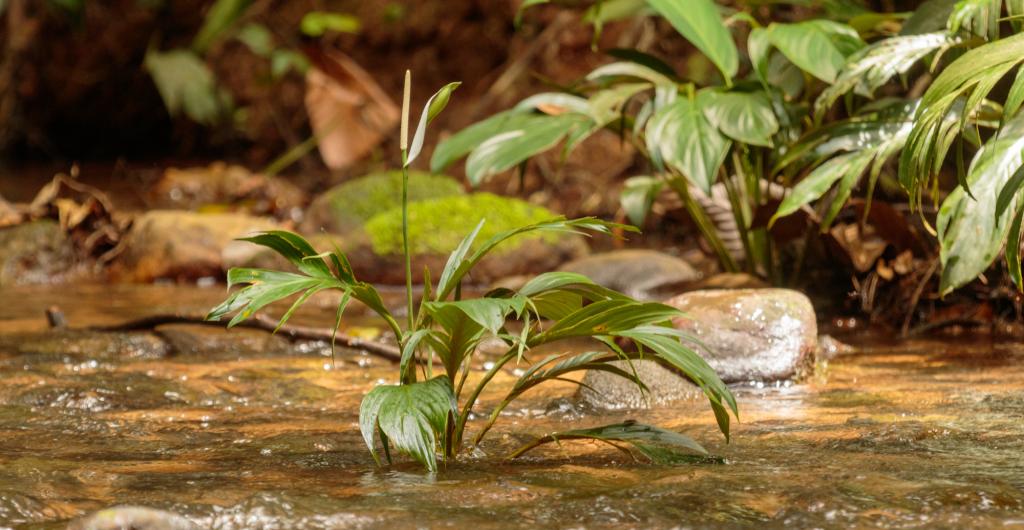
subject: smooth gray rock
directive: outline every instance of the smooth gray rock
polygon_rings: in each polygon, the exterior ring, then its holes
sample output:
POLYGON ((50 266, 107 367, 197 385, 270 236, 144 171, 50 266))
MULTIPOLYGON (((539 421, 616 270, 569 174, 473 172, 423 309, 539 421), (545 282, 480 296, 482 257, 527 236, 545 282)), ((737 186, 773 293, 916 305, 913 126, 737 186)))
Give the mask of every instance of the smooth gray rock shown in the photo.
POLYGON ((74 521, 68 526, 68 530, 198 530, 198 526, 183 517, 170 512, 145 507, 125 506, 119 506, 102 510, 84 518, 74 521))
MULTIPOLYGON (((812 366, 818 345, 815 313, 808 298, 800 292, 784 289, 699 290, 681 295, 665 302, 684 311, 687 315, 672 322, 677 328, 688 332, 707 348, 697 350, 725 383, 787 380, 812 366)), ((605 408, 630 408, 641 407, 647 404, 633 382, 606 373, 589 371, 582 382, 593 390, 582 387, 579 396, 590 404, 605 408)), ((648 400, 651 404, 658 404, 697 394, 699 390, 684 377, 652 361, 633 362, 641 378, 650 389, 648 400)))
POLYGON ((559 270, 586 275, 599 285, 622 292, 634 298, 645 300, 663 299, 666 291, 678 292, 678 286, 700 280, 702 274, 685 261, 677 257, 653 250, 641 249, 626 249, 586 256, 569 262, 562 266, 559 270))
POLYGON ((810 301, 804 294, 793 290, 769 288, 763 289, 709 290, 685 293, 665 302, 683 311, 687 315, 672 321, 676 328, 689 332, 707 348, 700 352, 724 382, 767 381, 781 380, 792 377, 812 359, 817 347, 817 330, 815 313, 810 301))

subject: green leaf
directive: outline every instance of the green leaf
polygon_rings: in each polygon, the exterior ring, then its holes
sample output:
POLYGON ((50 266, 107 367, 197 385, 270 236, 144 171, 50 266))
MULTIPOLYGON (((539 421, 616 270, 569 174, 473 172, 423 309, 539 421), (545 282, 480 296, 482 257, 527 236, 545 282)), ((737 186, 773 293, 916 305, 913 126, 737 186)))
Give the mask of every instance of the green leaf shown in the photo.
POLYGON ((525 308, 526 300, 523 296, 514 296, 510 298, 481 298, 442 302, 428 302, 424 307, 433 315, 437 315, 443 311, 454 309, 459 311, 488 331, 496 335, 504 327, 507 317, 512 314, 518 315, 522 313, 525 308))
POLYGON ((521 128, 505 131, 489 138, 473 150, 466 161, 466 173, 470 184, 475 186, 483 182, 489 177, 512 168, 533 156, 554 147, 573 129, 586 125, 589 119, 575 114, 563 114, 555 116, 537 115, 531 116, 532 120, 525 122, 521 128))
POLYGON ((207 12, 202 25, 192 43, 192 49, 201 54, 205 52, 213 42, 219 38, 244 12, 252 0, 216 0, 207 12))
MULTIPOLYGON (((541 222, 496 234, 483 243, 469 258, 457 260, 457 265, 449 276, 447 280, 439 283, 436 296, 436 300, 445 300, 462 280, 465 275, 487 254, 504 241, 515 236, 532 232, 545 233, 567 233, 584 234, 588 232, 611 234, 613 230, 638 231, 635 227, 608 222, 590 217, 569 220, 558 218, 541 222)), ((454 262, 450 257, 449 262, 454 262)))
POLYGON ((407 168, 416 159, 422 150, 427 126, 447 105, 449 101, 451 93, 461 85, 461 82, 453 82, 445 85, 429 98, 425 105, 420 119, 416 129, 406 158, 405 165, 407 168))
POLYGON ((678 78, 678 76, 674 69, 664 61, 653 55, 630 48, 614 48, 607 51, 607 54, 620 60, 638 64, 665 76, 669 80, 678 78))
POLYGON ((194 52, 179 49, 166 52, 160 52, 151 49, 146 54, 144 64, 159 92, 170 115, 175 116, 182 112, 195 122, 206 125, 214 125, 225 113, 226 102, 220 93, 213 75, 204 62, 194 52))
POLYGON ((634 17, 643 12, 646 5, 646 0, 598 0, 585 11, 582 17, 582 21, 593 25, 597 28, 602 27, 605 23, 634 17))
POLYGON ((838 73, 846 63, 846 56, 863 45, 856 33, 853 29, 841 24, 824 20, 813 20, 804 22, 789 24, 772 23, 768 28, 768 38, 774 47, 801 69, 822 80, 830 83, 834 82, 838 73))
POLYGON ((705 117, 722 132, 735 140, 748 144, 770 147, 772 143, 771 137, 779 130, 779 125, 768 96, 763 92, 723 92, 706 90, 701 92, 698 98, 698 104, 702 107, 705 117))
POLYGON ((455 161, 467 155, 485 141, 493 137, 509 131, 521 130, 524 126, 535 124, 536 114, 513 111, 507 111, 499 113, 466 128, 438 144, 431 159, 431 172, 440 173, 455 161))
POLYGON ((1008 92, 1004 106, 1004 122, 1015 116, 1024 102, 1024 68, 1019 68, 1016 75, 1014 82, 1008 92))
POLYGON ((718 7, 712 0, 647 0, 650 6, 669 21, 672 26, 706 56, 720 70, 728 86, 737 72, 739 63, 737 49, 728 30, 722 21, 718 7))
POLYGON ((954 7, 947 22, 947 27, 952 34, 962 30, 973 36, 977 36, 991 40, 996 40, 999 36, 999 18, 1001 11, 1002 0, 959 0, 954 7))
POLYGON ((708 452, 691 438, 678 433, 628 420, 621 423, 586 429, 571 430, 549 434, 513 452, 509 458, 515 458, 539 446, 550 443, 558 443, 562 441, 587 439, 606 442, 617 447, 613 442, 624 442, 656 464, 676 464, 682 462, 696 462, 703 461, 708 452))
POLYGON ((673 91, 675 84, 670 76, 663 72, 644 64, 637 62, 631 61, 629 62, 616 62, 600 66, 589 73, 586 77, 587 80, 602 80, 607 78, 628 77, 635 78, 647 81, 657 86, 673 87, 673 91))
POLYGON ((871 150, 864 150, 845 154, 837 156, 823 163, 797 184, 784 199, 771 219, 769 227, 778 219, 792 214, 805 205, 819 198, 837 181, 844 178, 852 180, 856 180, 866 169, 876 154, 871 150))
POLYGON ((872 97, 875 90, 885 84, 895 75, 905 73, 918 61, 935 52, 949 47, 959 42, 943 32, 893 37, 876 42, 851 56, 831 86, 824 90, 815 103, 816 112, 819 117, 840 97, 851 90, 865 97, 872 97))
POLYGON ((968 197, 964 188, 959 187, 949 194, 940 207, 936 226, 940 243, 940 257, 943 267, 939 293, 944 295, 976 278, 997 258, 1012 222, 1011 216, 1017 209, 1018 198, 1005 207, 1000 215, 993 215, 1003 189, 1024 164, 1024 116, 1020 116, 1007 124, 996 137, 988 141, 973 159, 967 177, 975 198, 968 197))
POLYGON ((904 22, 899 35, 914 35, 938 31, 944 29, 955 4, 959 0, 927 0, 920 4, 910 17, 904 22))
POLYGON ((333 278, 332 272, 323 258, 305 239, 298 235, 287 231, 266 231, 240 240, 249 242, 272 249, 286 259, 300 271, 311 276, 321 278, 333 278))
POLYGON ((348 14, 320 11, 310 11, 304 15, 300 23, 300 29, 303 34, 312 37, 319 37, 330 31, 345 33, 358 33, 361 29, 361 22, 357 17, 348 14))
POLYGON ((245 45, 255 54, 262 57, 269 57, 274 50, 274 40, 270 31, 262 24, 250 23, 243 27, 238 33, 236 38, 245 45))
POLYGON ((210 311, 206 318, 208 320, 218 320, 225 315, 238 311, 227 326, 231 327, 250 317, 266 305, 309 289, 320 290, 333 287, 342 287, 335 279, 311 278, 303 275, 259 269, 246 269, 236 268, 230 270, 228 276, 229 287, 240 284, 250 284, 234 293, 225 301, 210 311))
POLYGON ((706 193, 710 193, 710 189, 727 154, 731 144, 706 118, 701 108, 696 102, 683 98, 679 98, 656 113, 648 123, 646 131, 646 141, 649 153, 656 167, 669 167, 684 175, 691 183, 706 193))
POLYGON ((676 309, 663 304, 638 302, 627 298, 621 299, 600 300, 585 306, 560 319, 530 341, 532 346, 575 337, 588 337, 596 335, 611 335, 641 326, 665 323, 682 314, 676 309))
POLYGON ((374 438, 378 428, 399 451, 413 457, 431 472, 437 472, 436 451, 446 431, 450 417, 458 414, 454 393, 447 377, 440 376, 430 380, 406 385, 378 385, 364 397, 360 409, 360 427, 364 440, 379 465, 374 438))
POLYGON ((662 180, 649 176, 635 176, 626 180, 620 196, 620 202, 631 222, 638 226, 643 224, 658 194, 665 184, 662 180))

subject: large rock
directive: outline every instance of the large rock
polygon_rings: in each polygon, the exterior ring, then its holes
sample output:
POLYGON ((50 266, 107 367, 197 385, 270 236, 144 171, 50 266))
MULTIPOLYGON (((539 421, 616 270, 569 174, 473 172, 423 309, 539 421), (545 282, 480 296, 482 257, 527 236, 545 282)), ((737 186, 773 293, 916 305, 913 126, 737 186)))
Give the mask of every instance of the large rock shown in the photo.
MULTIPOLYGON (((390 171, 367 175, 336 186, 318 196, 308 208, 302 230, 310 234, 322 231, 344 234, 361 227, 374 216, 400 206, 401 202, 402 171, 390 171)), ((411 202, 427 200, 463 194, 462 185, 450 177, 414 171, 410 171, 408 197, 411 202)))
POLYGON ((229 206, 233 209, 239 208, 251 214, 276 216, 290 219, 296 217, 306 200, 305 193, 294 185, 280 178, 254 173, 241 166, 215 162, 206 167, 168 168, 157 182, 150 188, 149 197, 152 206, 163 209, 175 209, 198 210, 222 208, 229 206))
MULTIPOLYGON (((696 291, 680 295, 666 302, 684 311, 687 315, 673 321, 674 327, 688 332, 707 348, 697 350, 724 382, 775 381, 791 378, 812 365, 817 346, 817 328, 814 310, 806 295, 788 289, 737 289, 696 291)), ((622 408, 641 406, 646 403, 634 384, 624 379, 590 371, 585 376, 580 396, 592 404, 603 407, 622 408)), ((650 391, 649 402, 660 403, 695 394, 697 390, 687 379, 653 361, 634 362, 650 391)))
POLYGON ((641 249, 626 249, 591 255, 564 264, 559 270, 583 274, 598 284, 641 300, 656 300, 664 298, 663 293, 672 288, 677 293, 679 286, 700 280, 701 274, 688 263, 677 257, 653 250, 641 249))
MULTIPOLYGON (((154 210, 141 215, 134 222, 125 240, 125 249, 119 257, 112 271, 114 277, 123 281, 146 282, 162 278, 186 280, 210 276, 221 276, 225 268, 225 251, 234 240, 261 231, 281 229, 274 220, 240 214, 222 213, 212 214, 165 210, 154 210)), ((242 252, 255 252, 259 249, 254 245, 241 245, 230 247, 242 252)), ((245 261, 235 256, 234 261, 245 261)))
MULTIPOLYGON (((487 219, 476 238, 474 248, 498 233, 557 217, 547 209, 516 199, 484 193, 452 196, 409 204, 409 235, 413 257, 412 273, 416 282, 422 281, 424 267, 429 269, 433 280, 438 278, 450 254, 482 219, 487 219)), ((555 269, 564 262, 583 256, 588 252, 588 247, 581 237, 575 234, 547 233, 517 236, 500 245, 475 267, 469 277, 470 282, 485 284, 504 277, 542 272, 555 269)), ((404 260, 402 252, 402 208, 394 208, 371 218, 362 231, 351 234, 343 245, 359 278, 368 281, 389 284, 404 283, 404 260)))
POLYGON ((170 512, 145 507, 125 506, 119 506, 99 511, 87 517, 74 521, 68 526, 68 530, 198 530, 198 526, 181 516, 170 512))
POLYGON ((38 220, 0 229, 0 287, 21 284, 29 284, 52 283, 71 270, 76 260, 73 246, 56 221, 46 219, 38 220))

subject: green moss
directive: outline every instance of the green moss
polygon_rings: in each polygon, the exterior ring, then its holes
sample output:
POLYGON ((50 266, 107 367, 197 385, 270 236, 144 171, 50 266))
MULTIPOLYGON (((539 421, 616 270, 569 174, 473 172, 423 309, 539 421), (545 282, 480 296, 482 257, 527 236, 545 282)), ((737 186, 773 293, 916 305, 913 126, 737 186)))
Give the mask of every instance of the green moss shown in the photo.
MULTIPOLYGON (((478 244, 501 232, 553 218, 557 215, 542 207, 533 205, 521 200, 484 193, 477 193, 470 195, 454 196, 409 204, 409 235, 413 254, 446 254, 454 250, 465 236, 485 217, 486 221, 476 239, 478 244)), ((400 206, 377 215, 366 223, 365 227, 373 249, 378 255, 400 254, 402 250, 402 219, 400 206)), ((515 246, 516 237, 503 246, 515 246)), ((550 234, 542 237, 558 237, 550 234)))
MULTIPOLYGON (((359 226, 376 215, 401 205, 402 171, 389 171, 366 175, 339 185, 326 192, 328 199, 331 213, 337 223, 342 226, 359 226)), ((431 174, 417 171, 410 171, 409 192, 410 201, 426 200, 464 194, 463 188, 460 183, 448 176, 431 174)))

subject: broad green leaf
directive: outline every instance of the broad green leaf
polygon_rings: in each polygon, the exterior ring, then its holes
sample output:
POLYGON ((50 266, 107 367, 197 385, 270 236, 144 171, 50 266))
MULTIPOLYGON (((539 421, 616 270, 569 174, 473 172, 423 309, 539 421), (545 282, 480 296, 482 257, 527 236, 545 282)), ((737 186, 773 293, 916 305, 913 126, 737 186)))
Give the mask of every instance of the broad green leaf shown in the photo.
POLYGON ((804 22, 789 24, 772 23, 767 30, 769 40, 780 52, 801 69, 820 79, 829 83, 834 82, 838 73, 846 63, 846 55, 856 51, 861 43, 854 30, 844 25, 824 20, 813 20, 804 22))
POLYGON ((707 119, 697 103, 689 99, 679 98, 656 113, 648 123, 646 131, 646 143, 651 157, 656 167, 668 167, 677 171, 705 193, 710 193, 710 189, 727 154, 731 144, 707 119))
POLYGON ((556 116, 536 115, 531 116, 532 120, 524 123, 521 128, 506 131, 491 137, 474 149, 467 159, 466 166, 467 179, 474 186, 484 182, 488 177, 510 169, 533 156, 553 148, 573 129, 586 125, 589 119, 575 114, 564 114, 556 116))
POLYGON ((213 125, 225 114, 228 103, 218 88, 214 76, 203 61, 193 52, 182 49, 160 52, 151 49, 146 54, 144 64, 146 69, 150 74, 170 115, 175 116, 182 112, 195 122, 206 125, 213 125))
POLYGON ((709 122, 729 137, 743 143, 770 147, 772 143, 771 137, 779 130, 779 125, 768 96, 763 92, 723 92, 706 90, 701 92, 697 101, 709 122))
POLYGON ((684 462, 694 462, 703 460, 707 453, 705 449, 692 439, 681 434, 628 420, 622 423, 586 429, 581 429, 552 433, 518 449, 509 456, 515 458, 539 446, 550 443, 558 443, 562 441, 587 439, 607 442, 616 447, 613 442, 625 442, 656 464, 676 464, 684 462))
POLYGON ((444 309, 449 309, 453 308, 463 313, 469 318, 491 333, 496 335, 505 324, 508 316, 521 314, 525 308, 526 300, 524 296, 514 296, 510 298, 480 298, 442 302, 430 302, 425 304, 425 308, 434 315, 444 309))
POLYGON ((374 438, 378 428, 387 436, 387 440, 402 452, 411 456, 432 472, 437 471, 436 450, 444 435, 451 415, 458 415, 453 389, 447 377, 440 376, 430 380, 406 385, 378 385, 364 397, 360 409, 360 430, 371 453, 379 465, 374 438))
POLYGON ((426 129, 430 122, 447 106, 452 92, 460 86, 462 82, 453 82, 445 85, 429 98, 423 109, 419 122, 416 129, 406 158, 405 165, 407 168, 417 158, 422 149, 424 141, 426 129))
POLYGON ((720 70, 728 85, 737 72, 739 63, 737 49, 728 30, 722 21, 718 7, 712 0, 647 0, 650 6, 669 21, 672 26, 706 56, 720 70))
POLYGON ((940 241, 940 256, 943 268, 939 292, 944 295, 976 278, 996 259, 1012 222, 1011 216, 1016 210, 1016 204, 1011 203, 999 216, 993 215, 1001 192, 1014 175, 1024 164, 1024 117, 1019 117, 1007 124, 998 136, 986 143, 973 160, 967 176, 974 198, 968 197, 963 187, 959 187, 949 194, 940 207, 937 222, 938 237, 940 241))
POLYGON ((361 29, 361 23, 359 19, 353 15, 341 13, 321 11, 310 11, 304 15, 300 22, 300 29, 303 34, 312 37, 319 37, 330 31, 344 33, 358 33, 361 29))
POLYGON ((658 194, 664 186, 664 181, 650 176, 636 176, 626 180, 620 196, 620 202, 631 222, 638 226, 643 224, 658 194))
POLYGON ((768 62, 772 44, 768 30, 764 28, 756 27, 749 32, 747 46, 748 55, 754 71, 762 83, 767 85, 768 79, 768 62))
POLYGON ((207 12, 202 25, 192 43, 192 49, 201 54, 205 52, 213 42, 219 38, 244 12, 252 0, 216 0, 207 12))

